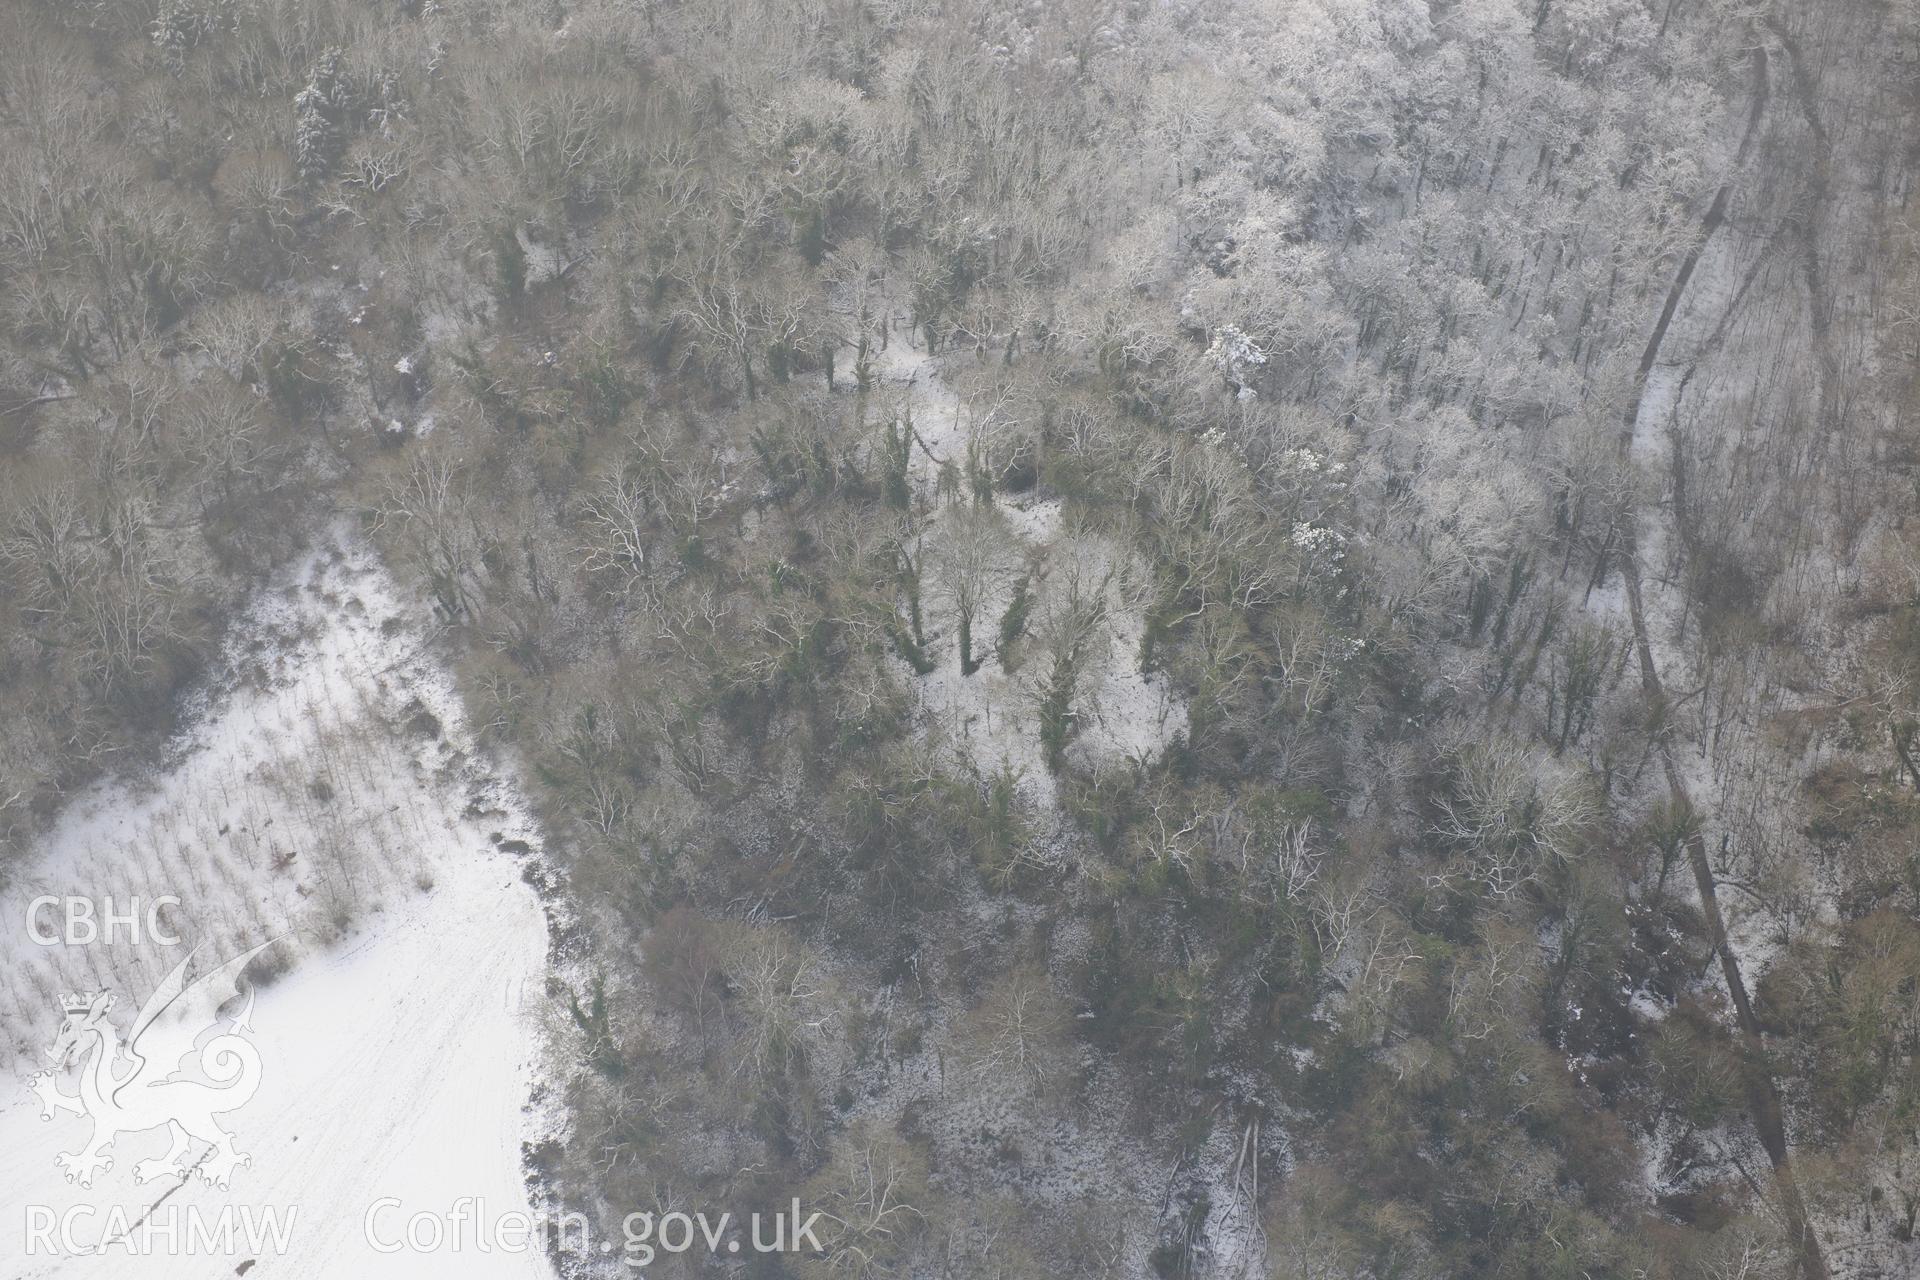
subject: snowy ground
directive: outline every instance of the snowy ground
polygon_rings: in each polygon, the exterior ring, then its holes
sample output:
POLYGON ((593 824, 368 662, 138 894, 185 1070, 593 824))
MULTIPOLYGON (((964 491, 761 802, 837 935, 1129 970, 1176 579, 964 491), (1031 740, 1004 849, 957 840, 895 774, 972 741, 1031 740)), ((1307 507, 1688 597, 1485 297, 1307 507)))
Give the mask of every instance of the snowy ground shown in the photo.
POLYGON ((538 896, 522 879, 535 838, 511 787, 479 760, 431 646, 365 549, 343 541, 312 557, 237 626, 221 682, 202 697, 196 719, 157 778, 109 784, 75 802, 25 874, 0 900, 0 1032, 0 1276, 527 1277, 551 1274, 539 1247, 480 1253, 470 1225, 432 1251, 378 1252, 366 1236, 370 1210, 378 1243, 398 1242, 417 1211, 444 1217, 461 1204, 488 1224, 528 1209, 520 1152, 539 1120, 529 1114, 548 936, 538 896), (114 990, 120 1032, 163 975, 198 944, 200 958, 222 960, 269 936, 281 936, 293 971, 257 989, 248 1036, 260 1056, 258 1093, 219 1119, 253 1163, 236 1171, 229 1191, 170 1173, 138 1186, 132 1167, 167 1150, 165 1129, 122 1136, 90 1188, 67 1183, 54 1159, 85 1144, 92 1120, 63 1112, 46 1122, 26 1078, 43 1066, 66 991, 114 990), (36 946, 26 935, 26 901, 43 893, 119 899, 170 893, 183 900, 168 916, 183 944, 36 946), (114 1207, 163 1227, 273 1212, 284 1235, 207 1248, 138 1231, 103 1254, 74 1256, 65 1247, 115 1239, 114 1207), (52 1215, 64 1222, 52 1243, 29 1232, 52 1215))
MULTIPOLYGON (((1073 750, 1092 760, 1150 759, 1187 727, 1186 707, 1162 675, 1141 673, 1139 659, 1148 571, 1129 550, 1099 535, 1066 532, 1060 500, 1029 495, 996 496, 994 508, 1019 555, 1040 566, 1034 589, 1041 597, 1071 569, 1085 582, 1107 581, 1106 620, 1074 708, 1081 722, 1073 750)), ((994 634, 1011 599, 1017 573, 1010 568, 984 597, 975 626, 975 652, 986 660, 971 677, 960 674, 956 639, 932 574, 923 590, 934 671, 911 678, 926 724, 961 749, 984 776, 1012 770, 1024 795, 1046 806, 1054 802, 1053 780, 1045 764, 1035 709, 1038 662, 1013 675, 1005 671, 993 651, 994 634)), ((952 502, 966 499, 939 492, 943 467, 964 472, 971 434, 981 429, 992 408, 969 403, 951 386, 938 359, 912 344, 912 335, 897 332, 877 362, 883 382, 900 389, 910 407, 915 436, 909 467, 917 502, 927 508, 926 543, 937 543, 952 502)))

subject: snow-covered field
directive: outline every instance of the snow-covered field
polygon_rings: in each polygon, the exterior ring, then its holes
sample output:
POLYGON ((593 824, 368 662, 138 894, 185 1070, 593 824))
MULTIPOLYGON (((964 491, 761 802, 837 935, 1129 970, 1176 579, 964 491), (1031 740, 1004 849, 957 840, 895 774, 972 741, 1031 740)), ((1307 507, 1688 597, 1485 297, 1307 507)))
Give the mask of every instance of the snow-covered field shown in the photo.
MULTIPOLYGON (((543 1122, 527 1108, 537 1066, 547 933, 539 897, 524 879, 537 840, 511 785, 480 760, 432 646, 366 549, 342 538, 321 549, 248 613, 185 733, 156 777, 114 782, 76 800, 25 873, 0 898, 7 924, 0 932, 0 1276, 527 1277, 551 1274, 539 1245, 482 1251, 473 1225, 445 1227, 450 1212, 479 1220, 488 1246, 503 1216, 529 1213, 521 1146, 543 1122), (154 986, 196 946, 196 972, 275 936, 292 971, 257 988, 245 1036, 259 1056, 257 1093, 218 1119, 251 1163, 237 1168, 226 1191, 190 1172, 208 1146, 196 1142, 181 1162, 190 1170, 136 1182, 135 1164, 168 1154, 166 1129, 124 1134, 88 1187, 66 1180, 55 1156, 83 1148, 93 1122, 63 1109, 49 1122, 29 1086, 62 1019, 62 995, 106 989, 118 995, 109 1017, 123 1036, 154 986), (166 917, 182 944, 37 946, 27 935, 27 903, 44 893, 116 900, 170 894, 182 900, 166 917), (439 1248, 399 1247, 416 1212, 444 1220, 439 1248), (263 1235, 207 1250, 195 1232, 231 1224, 263 1235), (72 1254, 67 1247, 118 1240, 101 1254, 72 1254)), ((73 1095, 78 1073, 69 1068, 53 1084, 73 1095)))

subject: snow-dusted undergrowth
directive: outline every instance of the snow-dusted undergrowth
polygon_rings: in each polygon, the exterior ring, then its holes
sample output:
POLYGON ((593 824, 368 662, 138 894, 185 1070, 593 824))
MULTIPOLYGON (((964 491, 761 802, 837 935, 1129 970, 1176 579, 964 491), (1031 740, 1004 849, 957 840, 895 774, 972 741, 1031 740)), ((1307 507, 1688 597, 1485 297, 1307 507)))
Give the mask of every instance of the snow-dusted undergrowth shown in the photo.
MULTIPOLYGON (((1010 673, 993 650, 994 634, 1025 566, 1037 566, 1031 580, 1036 618, 1072 583, 1100 599, 1100 620, 1073 708, 1079 722, 1073 750, 1091 761, 1153 758, 1187 727, 1186 705, 1162 674, 1143 673, 1138 662, 1150 584, 1148 567, 1131 550, 1098 533, 1066 530, 1060 499, 1029 495, 997 495, 985 518, 997 523, 1006 541, 1002 562, 981 595, 974 624, 974 651, 982 666, 969 676, 961 673, 952 607, 931 573, 925 590, 932 671, 911 679, 927 729, 951 742, 985 776, 1013 773, 1023 794, 1049 806, 1054 798, 1053 778, 1046 765, 1037 710, 1041 664, 1035 660, 1010 673)), ((908 470, 917 502, 928 510, 922 547, 937 547, 966 495, 942 489, 964 472, 974 434, 983 430, 982 415, 947 383, 938 359, 897 335, 876 358, 881 379, 899 389, 914 426, 908 470)))

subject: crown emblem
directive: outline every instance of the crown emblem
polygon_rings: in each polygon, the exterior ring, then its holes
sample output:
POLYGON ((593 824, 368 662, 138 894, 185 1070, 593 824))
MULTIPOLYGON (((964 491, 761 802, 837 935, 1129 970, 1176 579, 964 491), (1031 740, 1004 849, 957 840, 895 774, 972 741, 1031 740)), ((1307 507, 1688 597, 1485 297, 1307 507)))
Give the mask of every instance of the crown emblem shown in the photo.
POLYGON ((70 1014, 87 1012, 91 1008, 93 996, 86 994, 69 994, 61 997, 61 1007, 64 1012, 70 1014))

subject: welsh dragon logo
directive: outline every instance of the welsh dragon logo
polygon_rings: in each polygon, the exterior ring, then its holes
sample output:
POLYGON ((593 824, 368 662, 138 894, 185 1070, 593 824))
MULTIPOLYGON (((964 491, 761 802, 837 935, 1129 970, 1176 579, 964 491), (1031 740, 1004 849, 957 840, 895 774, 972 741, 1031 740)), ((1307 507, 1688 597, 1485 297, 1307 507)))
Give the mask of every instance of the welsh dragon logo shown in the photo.
POLYGON ((249 962, 274 943, 268 941, 189 982, 185 975, 198 949, 175 967, 141 1006, 124 1040, 108 1016, 117 998, 106 991, 63 997, 64 1022, 47 1055, 56 1068, 35 1074, 30 1083, 42 1103, 44 1121, 63 1111, 93 1119, 92 1138, 80 1149, 55 1156, 68 1182, 90 1188, 95 1175, 114 1167, 109 1152, 117 1138, 166 1126, 172 1143, 164 1158, 138 1161, 131 1170, 137 1183, 196 1174, 206 1183, 225 1191, 237 1166, 251 1166, 251 1157, 236 1150, 231 1136, 214 1117, 240 1108, 254 1096, 262 1076, 258 1050, 242 1033, 249 1032, 253 1001, 250 983, 238 1014, 223 1016, 220 1010, 240 996, 239 978, 249 962), (58 1079, 78 1061, 78 1093, 61 1092, 58 1079))

